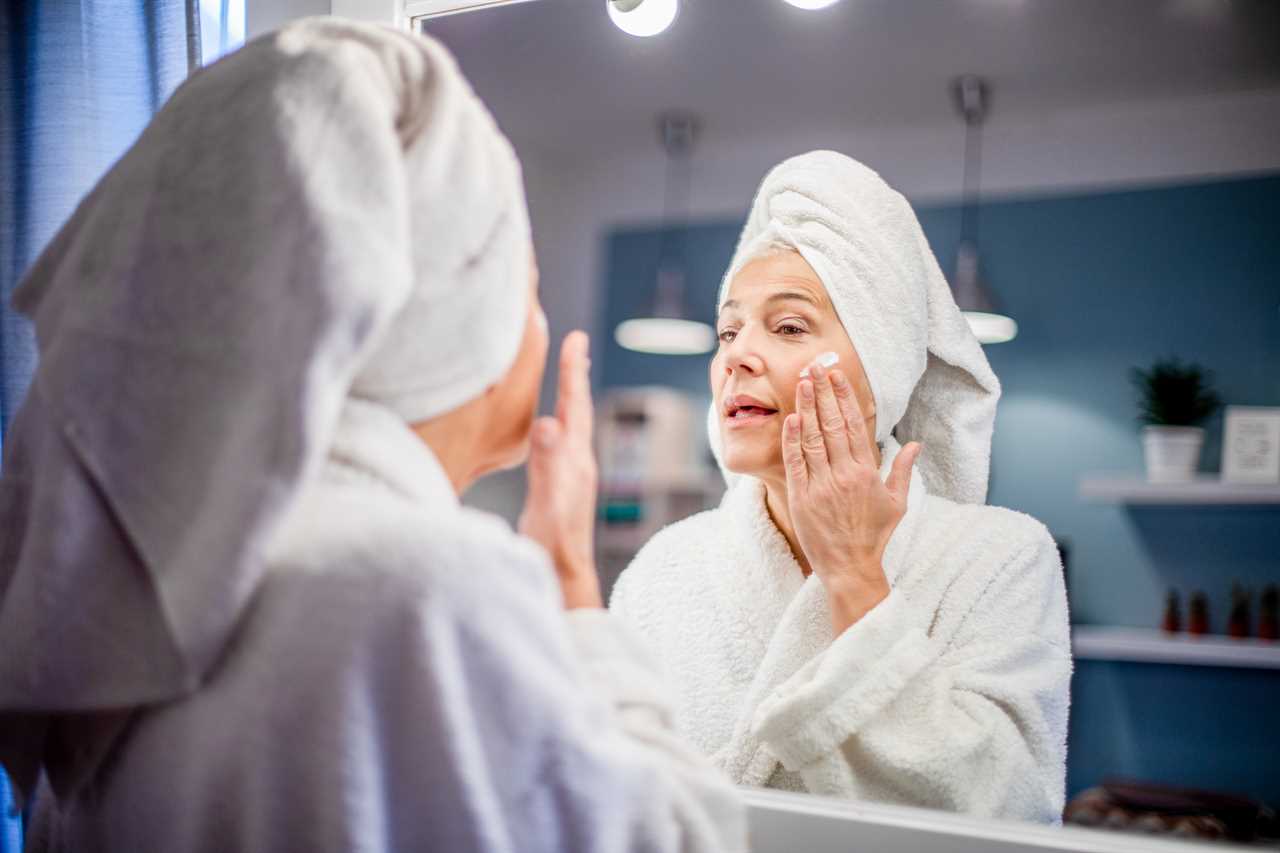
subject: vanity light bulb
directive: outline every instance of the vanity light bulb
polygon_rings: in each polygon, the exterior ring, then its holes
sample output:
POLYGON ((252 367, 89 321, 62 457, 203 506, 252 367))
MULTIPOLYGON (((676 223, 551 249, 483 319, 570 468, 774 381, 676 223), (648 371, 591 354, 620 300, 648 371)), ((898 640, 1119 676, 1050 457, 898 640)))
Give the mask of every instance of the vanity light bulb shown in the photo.
POLYGON ((837 0, 786 0, 784 1, 795 7, 807 10, 817 10, 834 4, 837 0))
POLYGON ((678 0, 606 0, 609 15, 614 24, 628 34, 639 37, 647 37, 656 35, 666 30, 675 19, 678 9, 678 0))

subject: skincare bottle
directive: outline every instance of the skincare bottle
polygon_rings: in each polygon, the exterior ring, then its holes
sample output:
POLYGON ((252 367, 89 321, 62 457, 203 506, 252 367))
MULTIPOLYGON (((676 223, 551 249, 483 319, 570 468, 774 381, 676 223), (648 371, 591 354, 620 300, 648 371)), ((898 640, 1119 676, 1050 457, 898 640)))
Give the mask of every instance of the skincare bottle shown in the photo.
POLYGON ((1208 598, 1204 592, 1198 590, 1192 594, 1189 605, 1188 632, 1193 635, 1202 635, 1208 633, 1209 627, 1208 598))
POLYGON ((1162 622, 1162 629, 1168 633, 1178 633, 1181 629, 1181 617, 1179 599, 1176 590, 1171 588, 1168 592, 1162 622))

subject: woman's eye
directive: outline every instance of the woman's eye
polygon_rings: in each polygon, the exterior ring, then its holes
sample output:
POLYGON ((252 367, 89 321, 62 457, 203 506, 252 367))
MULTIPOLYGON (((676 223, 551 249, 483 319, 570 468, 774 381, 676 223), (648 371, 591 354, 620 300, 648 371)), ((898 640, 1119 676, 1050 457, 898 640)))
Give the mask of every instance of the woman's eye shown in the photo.
POLYGON ((736 336, 736 331, 731 329, 727 329, 720 332, 718 335, 719 340, 723 343, 730 343, 736 336))
POLYGON ((778 327, 778 332, 786 336, 793 336, 802 334, 806 331, 803 327, 793 324, 783 324, 778 327))

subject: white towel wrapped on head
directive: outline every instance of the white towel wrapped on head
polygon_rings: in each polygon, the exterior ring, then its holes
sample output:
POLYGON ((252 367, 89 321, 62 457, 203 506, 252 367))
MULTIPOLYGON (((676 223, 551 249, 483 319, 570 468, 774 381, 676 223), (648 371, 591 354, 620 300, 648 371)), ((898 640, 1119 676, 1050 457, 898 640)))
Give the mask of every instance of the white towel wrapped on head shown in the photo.
MULTIPOLYGON (((862 363, 876 404, 876 441, 882 444, 891 432, 903 446, 919 440, 928 448, 916 464, 931 492, 962 502, 983 503, 986 499, 992 431, 1001 387, 961 312, 908 202, 869 167, 835 151, 814 151, 785 160, 768 173, 761 184, 720 289, 717 306, 727 301, 732 278, 748 263, 773 246, 794 247, 816 271, 862 363)), ((709 437, 719 458, 719 419, 713 404, 708 416, 709 437)))

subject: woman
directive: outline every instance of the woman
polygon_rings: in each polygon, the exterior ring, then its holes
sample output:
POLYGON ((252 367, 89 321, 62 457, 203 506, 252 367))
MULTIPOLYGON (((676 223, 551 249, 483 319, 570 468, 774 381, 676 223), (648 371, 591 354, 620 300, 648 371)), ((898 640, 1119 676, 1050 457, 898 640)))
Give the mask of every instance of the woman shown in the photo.
POLYGON ((984 505, 991 433, 1000 386, 953 300, 909 205, 871 170, 839 153, 819 151, 786 160, 764 178, 720 293, 719 348, 710 366, 710 438, 730 486, 719 507, 667 527, 646 544, 615 585, 610 607, 637 626, 663 661, 679 692, 679 725, 739 783, 1049 822, 1061 820, 1070 660, 1065 592, 1055 543, 1042 523, 1012 510, 984 505))
POLYGON ((571 334, 563 347, 558 415, 533 423, 547 345, 519 167, 509 146, 439 44, 380 28, 318 18, 290 25, 192 77, 78 209, 25 280, 16 302, 35 319, 43 360, 7 443, 0 509, 0 759, 28 797, 40 777, 32 850, 212 851, 744 849, 742 814, 728 782, 671 734, 668 707, 639 645, 602 610, 590 558, 594 471, 585 336, 571 334), (483 472, 523 461, 533 426, 530 498, 518 536, 496 519, 459 506, 458 495, 483 472))

